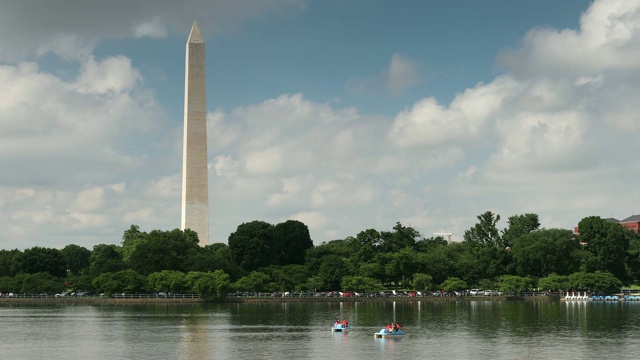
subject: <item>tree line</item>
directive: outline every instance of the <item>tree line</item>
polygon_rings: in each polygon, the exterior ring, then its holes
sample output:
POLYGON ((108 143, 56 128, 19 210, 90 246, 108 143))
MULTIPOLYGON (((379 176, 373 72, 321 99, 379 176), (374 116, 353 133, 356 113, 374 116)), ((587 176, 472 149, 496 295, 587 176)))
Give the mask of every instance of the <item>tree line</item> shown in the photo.
POLYGON ((228 237, 228 244, 218 243, 199 247, 197 233, 190 230, 179 230, 142 232, 136 224, 124 231, 121 244, 97 244, 90 250, 72 243, 61 249, 35 247, 24 250, 0 250, 0 293, 57 293, 76 290, 99 293, 186 292, 213 298, 223 297, 230 292, 343 291, 375 292, 390 288, 400 289, 456 291, 475 287, 517 293, 535 288, 551 291, 566 289, 607 293, 619 291, 621 286, 635 283, 640 277, 640 237, 635 232, 596 216, 584 218, 578 223, 579 233, 575 234, 570 230, 541 228, 537 214, 514 215, 508 218, 506 228, 499 230, 500 215, 489 211, 477 216, 478 222, 464 233, 463 241, 450 243, 441 237, 424 237, 416 230, 397 222, 391 231, 364 230, 355 235, 314 246, 306 225, 300 221, 290 220, 274 225, 261 221, 243 223, 228 237))

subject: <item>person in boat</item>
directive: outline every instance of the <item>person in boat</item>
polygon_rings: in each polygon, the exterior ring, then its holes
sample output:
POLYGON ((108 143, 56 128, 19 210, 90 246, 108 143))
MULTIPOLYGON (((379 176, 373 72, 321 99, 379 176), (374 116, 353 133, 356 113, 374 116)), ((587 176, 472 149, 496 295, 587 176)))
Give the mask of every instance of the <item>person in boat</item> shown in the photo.
POLYGON ((343 319, 342 326, 346 328, 347 326, 348 328, 348 321, 345 319, 344 321, 343 319))
POLYGON ((340 321, 338 320, 337 319, 334 325, 335 327, 336 325, 336 327, 340 325, 340 321))

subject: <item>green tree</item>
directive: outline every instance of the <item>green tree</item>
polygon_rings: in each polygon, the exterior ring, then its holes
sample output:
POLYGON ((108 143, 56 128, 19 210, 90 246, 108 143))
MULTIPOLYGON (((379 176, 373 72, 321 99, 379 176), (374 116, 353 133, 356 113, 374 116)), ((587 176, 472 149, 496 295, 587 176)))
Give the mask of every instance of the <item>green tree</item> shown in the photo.
POLYGON ((322 280, 323 286, 322 285, 323 290, 335 290, 340 288, 343 276, 350 275, 347 270, 345 261, 340 257, 336 255, 329 255, 324 257, 320 266, 318 273, 318 277, 322 280))
POLYGON ((48 273, 44 273, 29 274, 25 274, 22 278, 22 287, 20 292, 28 294, 54 293, 58 293, 64 290, 64 282, 59 278, 57 278, 52 275, 48 273))
POLYGON ((272 257, 272 263, 276 265, 303 264, 304 262, 307 249, 312 248, 313 245, 308 228, 304 223, 296 220, 289 220, 282 223, 278 224, 273 227, 272 244, 271 243, 272 257))
POLYGON ((169 231, 153 230, 143 239, 138 242, 135 248, 130 254, 129 263, 130 267, 142 275, 148 275, 154 272, 165 270, 185 271, 187 267, 187 260, 198 251, 198 239, 195 233, 190 229, 185 230, 176 229, 169 231))
POLYGON ((344 291, 369 292, 381 292, 384 288, 380 282, 374 279, 366 277, 360 276, 350 276, 346 275, 348 276, 343 276, 341 283, 341 289, 344 291))
POLYGON ((309 273, 318 273, 325 257, 330 256, 336 256, 340 258, 349 259, 354 253, 354 249, 352 246, 352 242, 349 237, 349 240, 333 240, 328 242, 324 242, 321 244, 307 250, 305 265, 307 266, 309 273))
POLYGON ((508 295, 513 294, 520 294, 527 289, 527 280, 523 277, 511 275, 503 275, 500 279, 499 286, 499 290, 508 295))
POLYGON ((122 258, 122 248, 111 244, 100 244, 94 246, 90 259, 90 273, 95 277, 96 277, 104 273, 114 273, 128 268, 122 258))
POLYGON ((447 248, 449 255, 452 259, 452 265, 454 270, 451 274, 460 278, 470 285, 476 285, 480 279, 486 277, 488 264, 492 261, 483 250, 485 250, 484 246, 477 242, 466 241, 461 243, 454 243, 448 246, 447 248))
POLYGON ((267 223, 262 221, 254 221, 249 223, 244 223, 238 226, 235 232, 231 233, 228 240, 228 244, 231 251, 232 259, 246 272, 250 272, 269 265, 272 261, 268 255, 272 252, 270 246, 273 235, 273 225, 267 223))
POLYGON ((234 288, 238 291, 250 291, 263 292, 267 291, 269 284, 271 280, 267 274, 261 272, 253 271, 247 275, 241 278, 233 284, 233 288, 234 288))
POLYGON ((516 215, 509 217, 507 222, 508 226, 503 232, 502 239, 502 243, 505 247, 512 245, 513 241, 521 236, 531 233, 538 230, 540 226, 538 216, 539 215, 535 214, 528 213, 523 215, 516 215))
POLYGON ((356 237, 349 237, 346 241, 351 249, 351 254, 350 258, 356 263, 358 264, 370 261, 379 253, 383 241, 379 232, 374 229, 369 229, 359 232, 356 237))
POLYGON ((478 243, 482 245, 493 246, 501 246, 502 244, 497 224, 501 216, 490 211, 486 212, 477 216, 478 223, 464 233, 464 241, 478 243))
POLYGON ((630 277, 634 283, 640 282, 640 234, 631 231, 626 232, 629 236, 629 242, 628 257, 627 259, 628 263, 628 267, 630 271, 630 277))
POLYGON ((62 253, 65 260, 66 265, 66 269, 70 272, 71 275, 78 275, 84 271, 88 271, 90 265, 91 255, 91 251, 83 247, 73 244, 69 244, 62 249, 62 253))
POLYGON ((146 292, 147 284, 147 278, 130 269, 126 269, 115 273, 103 273, 93 280, 93 285, 97 291, 110 295, 117 293, 137 293, 146 292))
POLYGON ((477 216, 478 223, 464 233, 464 254, 458 258, 457 274, 469 284, 473 284, 478 281, 478 277, 483 277, 487 280, 494 282, 498 277, 506 272, 509 262, 510 256, 506 251, 497 227, 500 216, 490 211, 477 216), (461 261, 468 264, 461 266, 461 261))
POLYGON ((186 276, 191 279, 193 283, 192 287, 201 297, 205 297, 217 299, 225 297, 230 292, 231 286, 230 277, 221 270, 215 270, 217 271, 202 273, 191 272, 186 276))
POLYGON ((124 293, 142 293, 147 291, 147 281, 146 277, 138 273, 131 269, 127 269, 118 272, 114 274, 116 280, 121 284, 121 288, 124 293))
POLYGON ((549 274, 554 273, 562 275, 567 275, 578 270, 580 265, 580 254, 581 250, 578 241, 574 239, 571 231, 560 229, 546 229, 522 235, 517 238, 513 241, 511 254, 517 273, 522 276, 532 275, 538 277, 545 277, 549 274))
POLYGON ((356 275, 364 277, 373 278, 379 282, 383 282, 386 277, 385 275, 385 271, 384 267, 381 262, 375 261, 374 258, 372 262, 360 263, 358 268, 356 272, 356 275))
POLYGON ((538 280, 538 287, 545 290, 550 291, 558 291, 570 288, 568 284, 568 276, 563 275, 559 275, 552 273, 546 277, 538 280))
POLYGON ((211 272, 217 270, 222 270, 229 275, 231 280, 234 281, 243 276, 243 269, 233 261, 231 251, 228 245, 223 243, 213 243, 205 246, 197 250, 194 255, 190 258, 188 269, 191 271, 204 272, 211 272))
POLYGON ((115 274, 110 272, 105 272, 107 273, 102 273, 93 280, 92 284, 94 288, 95 288, 97 292, 103 293, 109 296, 117 292, 121 292, 122 285, 115 279, 115 274))
POLYGON ((568 283, 572 289, 579 291, 585 291, 587 290, 596 293, 602 293, 606 294, 619 293, 623 285, 623 283, 612 274, 607 272, 596 271, 595 273, 580 272, 574 273, 568 276, 568 283))
POLYGON ((449 292, 456 291, 460 291, 468 288, 468 287, 467 283, 460 279, 456 277, 450 277, 441 284, 440 286, 444 291, 449 292))
POLYGON ((180 271, 170 270, 164 270, 157 272, 155 272, 147 276, 148 288, 150 291, 161 292, 181 293, 188 290, 187 281, 184 273, 180 271))
POLYGON ((19 272, 29 274, 34 274, 43 272, 59 278, 63 278, 67 275, 66 268, 65 258, 60 250, 52 248, 34 247, 24 250, 24 251, 18 261, 19 272))
POLYGON ((387 253, 399 251, 408 247, 414 248, 417 240, 421 238, 420 232, 411 227, 405 227, 398 221, 391 232, 382 232, 381 237, 383 240, 381 245, 382 251, 387 253))
POLYGON ((413 275, 413 279, 412 283, 414 288, 418 290, 424 291, 428 289, 431 289, 434 285, 432 276, 428 275, 428 274, 417 273, 413 275))
POLYGON ((81 291, 90 292, 95 291, 92 282, 94 278, 89 274, 84 272, 79 275, 68 275, 66 283, 71 284, 72 289, 81 291))
POLYGON ((15 284, 14 277, 13 277, 3 276, 5 277, 0 277, 0 293, 4 293, 17 292, 15 284))
POLYGON ((434 283, 441 283, 454 273, 454 265, 450 257, 450 253, 446 245, 442 246, 436 246, 432 247, 426 252, 416 252, 416 260, 415 272, 425 273, 431 275, 433 278, 434 283))
POLYGON ((123 260, 129 263, 131 255, 135 250, 138 244, 144 241, 148 234, 140 231, 139 226, 132 224, 129 229, 125 230, 123 235, 122 248, 123 260))
POLYGON ((0 250, 0 277, 12 277, 16 275, 18 271, 19 263, 22 253, 20 250, 15 249, 13 250, 0 250))
POLYGON ((280 266, 272 265, 261 270, 269 276, 273 285, 273 290, 286 291, 290 291, 295 289, 306 282, 307 278, 307 274, 306 267, 302 265, 290 264, 291 265, 280 266))
POLYGON ((578 224, 579 232, 578 238, 581 242, 586 243, 586 251, 591 255, 585 257, 583 263, 583 269, 589 272, 599 271, 610 272, 614 276, 624 282, 628 282, 630 278, 627 266, 627 260, 629 245, 629 234, 620 224, 607 221, 595 216, 582 219, 578 224))
POLYGON ((407 247, 397 252, 383 254, 382 258, 385 260, 385 273, 388 279, 394 283, 396 288, 397 289, 400 284, 410 279, 416 271, 417 258, 417 254, 411 247, 407 247))
POLYGON ((306 291, 314 291, 314 292, 319 290, 322 289, 323 285, 322 279, 318 276, 312 276, 307 278, 307 281, 297 290, 306 291))
POLYGON ((440 248, 447 247, 448 241, 439 235, 438 237, 424 238, 416 242, 415 248, 419 252, 423 252, 428 253, 436 249, 440 248))

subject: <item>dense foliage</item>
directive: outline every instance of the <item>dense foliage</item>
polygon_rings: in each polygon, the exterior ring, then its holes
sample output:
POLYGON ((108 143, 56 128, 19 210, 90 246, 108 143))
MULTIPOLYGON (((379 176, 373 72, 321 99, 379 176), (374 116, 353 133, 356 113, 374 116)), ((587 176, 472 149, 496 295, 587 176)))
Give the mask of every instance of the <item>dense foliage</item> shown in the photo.
POLYGON ((391 288, 400 289, 459 291, 473 287, 498 289, 509 294, 517 294, 533 288, 550 291, 569 290, 608 293, 619 291, 621 286, 637 281, 640 274, 640 236, 618 224, 596 217, 585 218, 579 224, 580 235, 574 235, 570 230, 541 228, 536 214, 509 216, 506 229, 498 229, 500 216, 490 211, 477 216, 478 223, 464 233, 464 241, 449 243, 441 237, 424 238, 417 230, 397 223, 390 232, 367 229, 355 235, 314 246, 306 225, 299 221, 291 220, 275 225, 260 221, 241 224, 229 237, 228 245, 220 243, 199 247, 196 232, 179 230, 142 232, 135 224, 123 232, 122 245, 98 244, 91 250, 72 244, 61 249, 35 247, 24 250, 0 250, 0 293, 57 293, 74 290, 109 294, 146 292, 169 293, 197 293, 205 297, 220 298, 231 292, 333 291, 337 290, 371 292, 391 288))

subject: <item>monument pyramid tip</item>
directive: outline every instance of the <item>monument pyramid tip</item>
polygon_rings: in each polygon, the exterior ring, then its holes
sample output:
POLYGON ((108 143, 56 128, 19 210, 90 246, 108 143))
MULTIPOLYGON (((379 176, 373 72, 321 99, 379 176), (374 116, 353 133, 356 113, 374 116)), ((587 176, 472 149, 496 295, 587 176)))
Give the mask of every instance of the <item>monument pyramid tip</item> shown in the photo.
POLYGON ((194 21, 188 41, 190 43, 204 43, 201 32, 199 28, 196 20, 194 20, 194 21))

